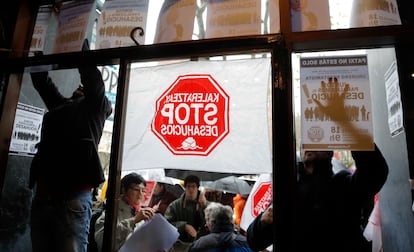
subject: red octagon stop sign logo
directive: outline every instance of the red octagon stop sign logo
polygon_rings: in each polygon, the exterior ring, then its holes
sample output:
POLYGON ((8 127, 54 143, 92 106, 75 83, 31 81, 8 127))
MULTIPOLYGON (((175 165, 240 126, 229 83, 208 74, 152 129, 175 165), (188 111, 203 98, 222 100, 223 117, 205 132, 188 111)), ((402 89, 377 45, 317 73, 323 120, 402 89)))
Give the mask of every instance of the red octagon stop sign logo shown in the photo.
POLYGON ((156 101, 156 111, 155 116, 151 125, 151 130, 173 154, 180 155, 200 155, 207 156, 225 137, 229 132, 229 97, 217 82, 209 74, 202 74, 198 75, 183 75, 178 77, 172 84, 156 101))
POLYGON ((257 216, 267 208, 272 200, 272 187, 270 182, 262 182, 253 193, 253 198, 252 202, 253 206, 251 207, 252 211, 252 215, 256 217, 257 216))

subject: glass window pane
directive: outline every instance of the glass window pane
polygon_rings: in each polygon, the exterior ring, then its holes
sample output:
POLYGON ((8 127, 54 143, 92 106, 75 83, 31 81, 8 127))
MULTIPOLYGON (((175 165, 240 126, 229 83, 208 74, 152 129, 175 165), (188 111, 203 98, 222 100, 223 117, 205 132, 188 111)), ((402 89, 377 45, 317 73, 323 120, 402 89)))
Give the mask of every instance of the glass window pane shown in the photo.
POLYGON ((319 0, 315 1, 305 0, 291 0, 291 13, 292 31, 296 32, 316 30, 327 30, 342 29, 362 27, 376 26, 397 25, 401 24, 398 8, 396 0, 385 1, 381 0, 354 0, 350 1, 332 0, 319 0))
MULTIPOLYGON (((374 201, 377 207, 381 203, 381 215, 395 221, 399 219, 400 213, 393 208, 394 204, 382 204, 387 201, 412 203, 409 188, 405 189, 392 182, 396 179, 406 181, 408 172, 406 136, 403 128, 401 98, 399 91, 399 84, 395 48, 387 48, 341 51, 326 51, 292 54, 293 69, 295 118, 296 128, 298 165, 297 169, 298 175, 296 187, 298 209, 296 219, 300 226, 294 228, 296 239, 312 239, 298 244, 306 244, 306 249, 315 250, 314 247, 324 250, 331 250, 320 246, 320 236, 324 239, 331 234, 331 241, 328 245, 338 249, 338 244, 343 244, 340 237, 363 236, 368 239, 372 238, 368 231, 372 226, 367 222, 377 213, 374 207, 374 201), (368 132, 362 125, 371 120, 373 129, 369 132, 379 150, 388 161, 383 160, 377 151, 354 152, 351 144, 335 145, 339 142, 345 143, 355 135, 359 136, 368 132), (325 148, 315 149, 307 148, 304 142, 311 137, 316 145, 327 139, 331 144, 325 148), (315 219, 317 224, 325 223, 330 227, 327 234, 325 228, 315 229, 315 219), (392 154, 399 163, 389 162, 388 155, 392 154), (337 216, 342 216, 336 225, 331 225, 333 219, 338 220, 337 216), (327 106, 336 104, 335 111, 330 110, 327 106), (357 215, 347 215, 354 209, 357 215), (352 233, 353 221, 357 232, 352 233), (316 203, 319 210, 312 211, 316 203), (328 129, 324 128, 324 124, 331 125, 328 129), (402 192, 396 196, 395 190, 402 192), (372 108, 365 107, 361 104, 368 105, 372 108), (363 159, 370 162, 364 164, 363 159), (370 194, 363 193, 371 190, 370 194), (313 83, 318 85, 311 87, 313 83)), ((353 249, 347 248, 343 251, 360 250, 364 245, 357 239, 348 239, 346 246, 353 244, 353 249)), ((407 214, 411 210, 407 207, 407 214)))
POLYGON ((126 0, 122 1, 98 1, 95 6, 92 0, 80 3, 66 2, 60 5, 44 5, 40 7, 32 40, 31 51, 42 51, 46 54, 77 51, 81 50, 83 39, 88 39, 91 45, 91 49, 98 49, 113 48, 147 44, 152 44, 203 39, 209 38, 243 36, 248 35, 256 35, 280 32, 279 7, 278 0, 267 1, 263 0, 248 0, 244 1, 232 0, 222 1, 188 0, 174 1, 170 0, 162 1, 138 1, 126 0))
MULTIPOLYGON (((270 154, 267 144, 261 145, 269 140, 270 124, 271 120, 268 113, 270 98, 269 84, 270 68, 269 58, 262 58, 252 59, 252 55, 244 55, 247 59, 221 59, 213 57, 217 60, 187 61, 177 63, 146 67, 132 67, 130 81, 126 126, 124 162, 123 170, 154 168, 198 169, 206 171, 223 172, 249 173, 250 169, 246 167, 239 167, 222 163, 227 152, 233 148, 231 143, 252 137, 253 142, 258 141, 260 148, 264 148, 262 154, 256 147, 254 158, 258 158, 258 162, 264 161, 270 154), (251 124, 253 120, 247 120, 247 114, 257 116, 257 127, 264 127, 257 139, 249 133, 247 125, 251 124), (263 73, 253 74, 261 66, 265 69, 263 73), (248 112, 242 112, 253 108, 259 109, 258 113, 248 112), (220 162, 214 165, 205 165, 213 160, 220 162), (188 86, 187 82, 194 83, 194 87, 188 86), (201 161, 209 158, 213 159, 209 162, 201 161), (238 78, 240 72, 244 73, 242 78, 238 78), (191 167, 195 163, 199 167, 191 167), (159 156, 165 156, 160 160, 159 156)), ((240 151, 249 151, 249 146, 241 147, 240 151)), ((242 156, 241 152, 237 154, 242 156)))
MULTIPOLYGON (((271 139, 272 121, 271 106, 272 102, 270 78, 271 74, 270 54, 255 58, 252 54, 217 57, 195 61, 182 60, 173 62, 169 61, 145 64, 132 64, 130 73, 124 144, 122 176, 135 172, 142 175, 147 181, 148 194, 141 204, 152 204, 150 197, 155 189, 153 182, 173 178, 181 182, 189 175, 197 175, 201 181, 200 191, 210 200, 233 206, 233 197, 238 193, 247 195, 253 190, 252 186, 260 173, 264 173, 268 176, 261 179, 263 185, 270 185, 272 169, 271 139), (253 179, 247 191, 237 188, 213 186, 219 179, 232 175, 239 181, 241 176, 253 179)), ((246 213, 261 212, 272 199, 272 189, 268 186, 257 199, 261 198, 264 204, 254 210, 245 210, 246 213)), ((253 217, 246 217, 245 222, 239 224, 245 231, 253 217)))

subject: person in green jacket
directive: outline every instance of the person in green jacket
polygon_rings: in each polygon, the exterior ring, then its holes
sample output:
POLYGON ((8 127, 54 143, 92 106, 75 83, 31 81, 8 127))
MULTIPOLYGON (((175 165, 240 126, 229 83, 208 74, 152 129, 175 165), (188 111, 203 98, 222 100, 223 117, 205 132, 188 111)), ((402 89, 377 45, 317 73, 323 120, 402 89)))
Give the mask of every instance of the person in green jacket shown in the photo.
POLYGON ((185 178, 184 183, 185 191, 182 196, 170 203, 165 213, 164 217, 173 225, 177 228, 179 233, 180 233, 179 240, 186 243, 191 243, 200 235, 205 226, 205 221, 204 210, 208 204, 204 194, 199 191, 200 179, 194 175, 190 175, 185 178))

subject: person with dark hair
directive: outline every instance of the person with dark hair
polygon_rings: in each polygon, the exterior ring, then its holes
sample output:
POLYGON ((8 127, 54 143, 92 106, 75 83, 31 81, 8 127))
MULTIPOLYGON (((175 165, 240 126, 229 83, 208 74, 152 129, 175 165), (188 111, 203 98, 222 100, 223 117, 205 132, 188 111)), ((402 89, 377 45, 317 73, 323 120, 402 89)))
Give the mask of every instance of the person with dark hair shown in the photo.
POLYGON ((205 225, 204 210, 209 203, 204 196, 199 190, 200 180, 197 176, 190 175, 185 178, 184 183, 185 191, 181 197, 170 203, 164 215, 167 220, 178 229, 179 234, 180 232, 179 241, 186 243, 191 243, 196 239, 199 232, 203 229, 205 225))
POLYGON ((163 216, 169 204, 177 198, 174 194, 167 190, 167 184, 161 182, 157 182, 154 187, 152 195, 149 203, 148 206, 153 208, 156 209, 157 213, 161 213, 163 216))
MULTIPOLYGON (((118 251, 129 236, 136 228, 143 224, 145 220, 149 220, 154 214, 155 210, 149 207, 141 207, 141 203, 143 203, 145 194, 146 182, 142 176, 136 173, 131 173, 124 176, 121 180, 121 194, 118 208, 115 247, 117 251, 118 251)), ((102 251, 103 237, 105 216, 105 212, 97 219, 95 226, 95 238, 99 252, 102 251)))
POLYGON ((204 192, 205 192, 205 196, 208 201, 212 202, 216 202, 220 203, 224 205, 228 205, 232 207, 234 207, 234 202, 233 200, 236 195, 235 193, 228 192, 217 190, 210 189, 206 188, 204 192))
MULTIPOLYGON (((64 97, 49 76, 48 72, 42 72, 30 73, 33 84, 49 111, 44 116, 42 124, 41 140, 37 145, 38 150, 31 163, 29 188, 34 189, 34 196, 31 208, 31 234, 32 248, 33 252, 56 251, 86 251, 88 242, 88 233, 92 212, 92 189, 104 181, 104 176, 97 149, 102 134, 105 121, 112 112, 111 104, 105 95, 105 88, 101 74, 95 65, 84 64, 78 67, 81 83, 69 98, 64 97)), ((83 50, 89 50, 88 40, 84 40, 83 50)))
POLYGON ((197 239, 189 248, 188 252, 213 252, 217 251, 224 252, 249 252, 253 251, 249 247, 245 236, 235 233, 235 227, 233 221, 233 212, 231 206, 225 205, 216 202, 212 202, 204 209, 206 224, 210 232, 210 233, 197 239))
POLYGON ((184 186, 185 188, 187 184, 192 183, 190 184, 195 184, 197 187, 197 189, 200 185, 200 181, 199 177, 198 177, 194 175, 188 175, 184 180, 184 186))
POLYGON ((298 225, 296 229, 298 242, 296 243, 299 251, 310 248, 314 251, 370 251, 368 243, 363 237, 361 226, 362 211, 367 201, 374 199, 375 194, 379 192, 386 180, 388 172, 388 166, 376 145, 374 151, 351 151, 356 165, 356 171, 352 173, 346 170, 342 170, 334 174, 332 168, 332 161, 333 151, 304 151, 302 165, 299 175, 297 195, 297 205, 298 213, 296 221, 298 225), (346 242, 342 241, 346 236, 346 242))

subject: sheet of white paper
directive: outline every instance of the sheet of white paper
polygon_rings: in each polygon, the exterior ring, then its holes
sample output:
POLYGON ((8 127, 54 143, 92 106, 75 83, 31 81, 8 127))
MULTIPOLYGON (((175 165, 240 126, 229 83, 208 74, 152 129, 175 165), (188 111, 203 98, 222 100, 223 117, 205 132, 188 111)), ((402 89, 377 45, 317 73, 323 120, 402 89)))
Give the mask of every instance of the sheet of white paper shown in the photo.
POLYGON ((160 214, 155 214, 152 219, 147 222, 140 227, 135 231, 132 234, 126 241, 119 251, 122 252, 161 252, 170 249, 179 237, 179 234, 176 228, 172 225, 160 214))

